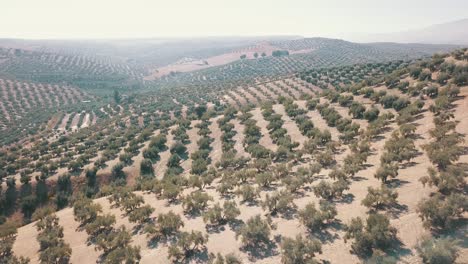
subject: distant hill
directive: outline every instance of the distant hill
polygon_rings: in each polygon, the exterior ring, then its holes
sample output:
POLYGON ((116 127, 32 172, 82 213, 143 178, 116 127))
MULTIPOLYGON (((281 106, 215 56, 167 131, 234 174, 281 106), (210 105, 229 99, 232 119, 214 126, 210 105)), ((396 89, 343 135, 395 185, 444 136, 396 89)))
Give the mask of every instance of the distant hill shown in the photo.
POLYGON ((453 45, 442 45, 379 43, 361 44, 337 39, 321 38, 304 38, 296 36, 271 36, 267 37, 235 37, 188 39, 81 40, 34 40, 0 39, 0 78, 61 85, 67 85, 83 89, 92 94, 103 96, 111 94, 113 90, 152 90, 156 86, 172 87, 182 85, 204 85, 208 83, 235 82, 252 82, 259 79, 291 74, 309 68, 335 67, 360 63, 380 62, 396 60, 410 60, 428 56, 436 52, 445 52, 458 47, 453 45), (280 50, 288 51, 286 56, 273 56, 273 52, 280 50))
POLYGON ((468 45, 468 19, 463 19, 455 21, 441 24, 432 25, 424 28, 400 32, 384 34, 357 34, 347 37, 349 40, 361 42, 386 42, 409 43, 443 44, 468 45))

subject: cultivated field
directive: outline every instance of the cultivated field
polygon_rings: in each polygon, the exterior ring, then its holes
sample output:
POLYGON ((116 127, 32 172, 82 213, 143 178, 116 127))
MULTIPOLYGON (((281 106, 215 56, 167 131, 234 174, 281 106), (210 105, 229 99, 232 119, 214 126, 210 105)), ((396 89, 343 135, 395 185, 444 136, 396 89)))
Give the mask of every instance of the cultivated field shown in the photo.
MULTIPOLYGON (((24 256, 34 263, 287 263, 438 263, 427 261, 428 255, 441 254, 459 264, 468 259, 468 251, 463 241, 466 236, 466 194, 468 122, 468 51, 464 49, 422 60, 404 61, 393 53, 384 53, 370 46, 358 46, 334 40, 335 53, 324 51, 329 42, 326 38, 269 42, 233 49, 236 56, 247 55, 245 59, 230 62, 226 55, 210 54, 208 64, 215 67, 168 76, 152 81, 157 89, 136 93, 116 89, 113 93, 92 96, 79 86, 40 83, 42 74, 27 77, 39 82, 0 79, 0 129, 7 132, 11 125, 48 109, 40 129, 30 132, 27 144, 8 144, 0 150, 1 210, 0 220, 1 256, 10 261, 24 256), (291 56, 252 59, 253 54, 278 49, 290 50, 291 56), (304 53, 311 56, 303 65, 304 53), (225 56, 216 65, 216 56, 225 56), (372 64, 368 57, 379 57, 372 64), (324 56, 309 55, 315 51, 324 56)), ((61 65, 70 74, 80 67, 91 75, 127 75, 140 82, 144 74, 121 65, 84 58, 77 55, 56 56, 48 51, 33 50, 21 55, 10 50, 3 64, 20 73, 11 62, 15 56, 42 64, 61 65)), ((184 60, 177 65, 190 65, 195 60, 184 60)))

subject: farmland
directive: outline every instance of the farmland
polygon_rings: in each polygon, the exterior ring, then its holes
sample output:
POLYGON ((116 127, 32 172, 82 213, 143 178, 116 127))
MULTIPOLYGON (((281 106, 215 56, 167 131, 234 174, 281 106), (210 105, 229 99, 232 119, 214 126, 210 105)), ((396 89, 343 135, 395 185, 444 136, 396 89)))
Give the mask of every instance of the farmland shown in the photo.
MULTIPOLYGON (((51 255, 42 245, 45 234, 54 234, 55 256, 73 263, 115 262, 168 263, 174 262, 203 263, 230 259, 236 263, 297 263, 309 261, 336 263, 422 263, 429 249, 451 241, 466 237, 466 185, 467 141, 468 51, 464 49, 428 56, 441 48, 425 46, 412 53, 393 46, 384 48, 323 39, 270 40, 269 45, 291 52, 287 56, 241 59, 224 64, 145 80, 149 68, 95 60, 72 55, 62 59, 44 54, 53 50, 37 50, 5 57, 1 81, 0 125, 5 132, 33 120, 49 126, 39 136, 28 138, 28 144, 6 144, 0 153, 2 189, 2 233, 8 258, 27 258, 33 263, 46 262, 51 255), (94 81, 76 81, 73 76, 79 66, 89 76, 125 76, 126 89, 108 89, 105 94, 94 81), (30 75, 20 66, 23 59, 35 61, 43 71, 30 75), (58 73, 70 82, 57 83, 49 73, 54 69, 42 66, 60 65, 58 73), (43 120, 36 117, 37 108, 45 112, 43 120), (134 80, 141 88, 129 88, 134 80)), ((203 56, 210 58, 238 50, 245 52, 256 45, 250 43, 245 47, 232 47, 203 56)), ((459 245, 454 256, 459 264, 468 258, 467 248, 459 245)))

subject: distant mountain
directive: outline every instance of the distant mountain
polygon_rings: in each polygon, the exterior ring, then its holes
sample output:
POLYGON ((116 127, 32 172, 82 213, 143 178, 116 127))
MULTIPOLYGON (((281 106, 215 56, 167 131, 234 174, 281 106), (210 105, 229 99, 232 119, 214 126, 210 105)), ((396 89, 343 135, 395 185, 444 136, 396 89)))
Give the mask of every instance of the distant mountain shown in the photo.
POLYGON ((400 32, 381 34, 354 34, 345 39, 360 42, 387 42, 410 43, 419 43, 442 44, 468 45, 468 18, 447 23, 433 25, 425 28, 400 32))

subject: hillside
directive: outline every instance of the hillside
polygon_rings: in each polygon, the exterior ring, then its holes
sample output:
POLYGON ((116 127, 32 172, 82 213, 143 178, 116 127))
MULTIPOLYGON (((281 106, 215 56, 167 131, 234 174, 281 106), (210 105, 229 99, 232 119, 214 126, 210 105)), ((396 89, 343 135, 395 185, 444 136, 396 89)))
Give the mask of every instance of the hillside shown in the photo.
POLYGON ((290 37, 272 38, 230 39, 173 40, 97 41, 54 41, 0 40, 0 76, 5 78, 75 86, 98 95, 110 94, 114 89, 135 91, 153 89, 167 84, 186 85, 206 81, 237 80, 241 78, 250 81, 260 77, 268 77, 272 75, 283 75, 313 67, 329 67, 371 62, 377 62, 402 59, 407 60, 428 56, 435 52, 445 52, 456 47, 448 45, 420 45, 416 46, 395 44, 383 46, 370 44, 364 45, 335 39, 290 37), (287 51, 290 56, 272 56, 273 51, 287 51), (242 61, 241 56, 246 56, 242 61))
MULTIPOLYGON (((423 263, 421 251, 440 249, 444 236, 463 240, 466 236, 466 196, 468 121, 468 51, 463 49, 421 60, 412 60, 441 48, 433 46, 415 52, 398 45, 374 46, 327 39, 270 42, 283 49, 315 51, 276 58, 250 59, 161 79, 155 89, 94 108, 85 113, 75 110, 59 118, 64 123, 80 129, 32 141, 29 147, 17 146, 0 151, 3 220, 7 220, 0 234, 9 234, 4 246, 18 257, 28 257, 32 263, 64 254, 71 263, 120 262, 138 260, 142 263, 205 263, 223 258, 238 259, 239 263, 297 263, 298 259, 336 263, 423 263), (105 116, 90 126, 91 116, 99 112, 105 116), (46 251, 38 242, 54 244, 53 251, 46 251), (16 234, 10 225, 23 222, 16 234)), ((468 257, 466 245, 459 243, 456 263, 463 263, 468 257)), ((5 98, 15 97, 17 88, 11 88, 5 98)), ((70 89, 67 98, 73 101, 74 90, 70 89)))
POLYGON ((336 39, 316 38, 303 38, 299 36, 281 36, 277 37, 239 37, 188 39, 95 40, 38 40, 0 39, 0 77, 3 81, 0 124, 0 143, 7 145, 18 143, 25 144, 33 137, 55 138, 59 135, 75 131, 123 112, 125 107, 115 101, 115 93, 126 103, 143 93, 159 103, 154 110, 166 112, 181 113, 184 104, 187 108, 197 104, 218 104, 223 90, 246 86, 254 86, 285 78, 302 70, 313 68, 328 68, 354 64, 406 62, 426 57, 435 52, 447 51, 456 47, 449 45, 402 45, 393 43, 377 44, 359 44, 336 39))

